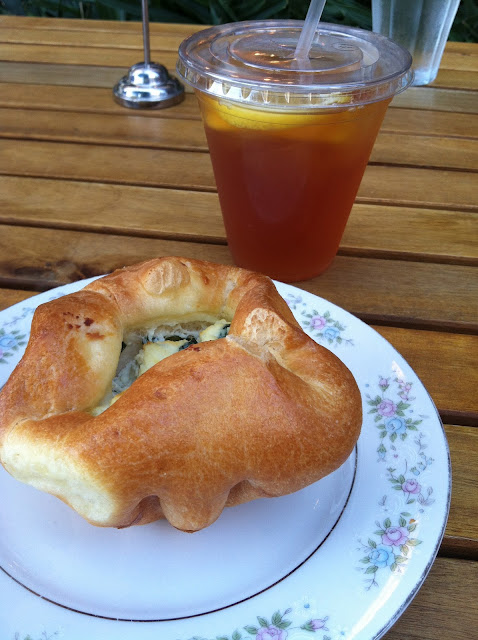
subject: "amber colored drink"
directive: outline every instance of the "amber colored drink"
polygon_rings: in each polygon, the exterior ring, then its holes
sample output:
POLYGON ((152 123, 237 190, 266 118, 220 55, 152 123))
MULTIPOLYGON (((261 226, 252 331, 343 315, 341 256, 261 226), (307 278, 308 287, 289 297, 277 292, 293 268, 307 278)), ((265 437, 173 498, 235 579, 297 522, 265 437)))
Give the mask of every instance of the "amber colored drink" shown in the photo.
POLYGON ((244 107, 198 92, 229 246, 234 260, 239 266, 265 273, 278 280, 292 282, 310 278, 319 274, 327 268, 336 254, 378 131, 390 100, 350 108, 320 109, 310 112, 286 112, 244 107))

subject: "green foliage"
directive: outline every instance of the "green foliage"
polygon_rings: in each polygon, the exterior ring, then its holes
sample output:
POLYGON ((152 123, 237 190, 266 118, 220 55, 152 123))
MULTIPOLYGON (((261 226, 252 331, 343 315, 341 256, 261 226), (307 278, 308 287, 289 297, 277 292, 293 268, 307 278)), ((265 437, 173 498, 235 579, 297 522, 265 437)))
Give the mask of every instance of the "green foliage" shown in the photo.
MULTIPOLYGON (((304 19, 310 0, 149 0, 150 21, 207 24, 217 24, 236 21, 254 19, 283 18, 304 19)), ((141 20, 141 4, 139 0, 0 0, 0 13, 23 15, 89 19, 118 20, 141 20)), ((327 0, 322 19, 327 22, 351 25, 371 29, 371 0, 327 0)), ((478 42, 478 3, 474 0, 462 0, 450 36, 450 40, 474 42, 478 42)))
POLYGON ((478 3, 474 0, 461 0, 456 17, 450 35, 449 40, 469 42, 478 42, 478 3))

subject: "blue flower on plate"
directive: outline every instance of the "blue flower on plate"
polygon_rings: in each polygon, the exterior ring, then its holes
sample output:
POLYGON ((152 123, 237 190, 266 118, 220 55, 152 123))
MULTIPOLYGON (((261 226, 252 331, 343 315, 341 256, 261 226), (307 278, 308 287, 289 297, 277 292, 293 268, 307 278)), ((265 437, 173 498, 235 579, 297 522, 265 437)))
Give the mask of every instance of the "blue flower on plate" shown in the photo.
POLYGON ((405 421, 401 418, 396 416, 388 420, 385 424, 386 430, 389 434, 397 433, 395 434, 399 435, 405 433, 407 428, 405 421))
POLYGON ((4 349, 10 349, 17 345, 17 340, 15 336, 12 334, 5 334, 2 336, 0 336, 0 346, 4 349))
POLYGON ((392 565, 395 561, 395 556, 393 552, 391 547, 383 545, 379 545, 373 549, 369 555, 370 563, 379 568, 383 568, 392 565))
POLYGON ((324 338, 331 340, 335 340, 336 338, 340 333, 339 329, 338 328, 329 326, 330 327, 325 328, 322 334, 324 338))

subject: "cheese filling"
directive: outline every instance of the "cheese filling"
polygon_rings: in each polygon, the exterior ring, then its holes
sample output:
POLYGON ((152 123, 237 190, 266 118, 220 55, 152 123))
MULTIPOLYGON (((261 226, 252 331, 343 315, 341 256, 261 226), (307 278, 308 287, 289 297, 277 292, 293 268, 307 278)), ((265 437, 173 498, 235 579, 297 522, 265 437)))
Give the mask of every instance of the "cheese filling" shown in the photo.
POLYGON ((187 329, 180 326, 175 326, 173 335, 165 328, 148 331, 145 335, 135 334, 123 347, 115 377, 112 383, 112 389, 98 406, 94 407, 90 412, 94 416, 99 415, 115 403, 126 389, 130 387, 136 379, 142 375, 157 363, 174 354, 194 344, 219 339, 227 336, 231 324, 226 320, 222 319, 204 328, 197 327, 187 329))

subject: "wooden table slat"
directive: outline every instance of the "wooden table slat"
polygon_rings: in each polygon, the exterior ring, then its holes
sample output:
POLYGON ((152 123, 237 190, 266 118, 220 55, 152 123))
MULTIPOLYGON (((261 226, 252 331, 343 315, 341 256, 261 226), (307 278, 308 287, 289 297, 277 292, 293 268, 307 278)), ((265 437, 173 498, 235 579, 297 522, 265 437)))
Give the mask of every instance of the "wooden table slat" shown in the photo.
POLYGON ((392 101, 391 105, 395 107, 421 110, 421 109, 451 112, 454 113, 478 113, 478 97, 476 92, 463 90, 450 90, 432 86, 418 87, 410 87, 405 91, 397 95, 392 101))
MULTIPOLYGON (((47 226, 77 230, 116 233, 119 228, 126 234, 161 238, 179 238, 225 244, 226 238, 218 199, 215 193, 109 184, 64 181, 59 185, 56 180, 9 176, 0 176, 0 222, 36 226, 47 226), (62 208, 57 207, 57 194, 60 187, 63 194, 62 208), (18 201, 17 193, 22 192, 22 200, 18 201)), ((476 264, 478 260, 478 247, 474 237, 478 214, 467 212, 405 208, 357 203, 353 208, 341 244, 341 254, 383 257, 403 257, 406 252, 408 259, 467 264, 476 264)))
POLYGON ((474 211, 478 211, 478 204, 476 198, 476 173, 430 169, 387 166, 369 166, 366 170, 356 200, 382 204, 393 203, 397 205, 409 207, 423 206, 429 208, 443 208, 474 211))
POLYGON ((476 363, 478 356, 478 336, 471 336, 460 334, 446 334, 436 331, 410 330, 393 327, 379 326, 374 328, 397 349, 415 371, 431 395, 444 420, 449 420, 450 414, 458 411, 466 416, 463 422, 478 426, 478 401, 473 400, 474 389, 478 388, 478 369, 476 363), (458 398, 467 399, 464 403, 460 403, 458 398), (446 389, 443 383, 444 379, 447 383, 446 389))
MULTIPOLYGON (((200 121, 200 116, 196 97, 191 93, 187 93, 183 101, 172 108, 158 110, 154 109, 139 110, 132 112, 126 108, 119 105, 113 99, 112 85, 107 82, 105 87, 76 86, 57 84, 27 84, 11 82, 3 82, 1 86, 0 99, 0 107, 5 108, 64 111, 79 113, 109 114, 124 117, 125 115, 150 119, 161 119, 170 118, 175 119, 184 118, 200 121)), ((454 117, 450 114, 445 114, 449 116, 449 123, 452 124, 454 117)), ((469 114, 461 114, 465 119, 469 114)), ((2 65, 0 61, 0 76, 2 65)))
POLYGON ((18 289, 5 289, 0 287, 0 312, 18 303, 23 302, 32 297, 38 293, 33 291, 18 289))
MULTIPOLYGON (((49 32, 54 29, 73 32, 77 31, 90 34, 99 32, 103 33, 105 38, 113 34, 118 34, 122 35, 130 33, 141 33, 141 22, 137 21, 93 20, 85 20, 70 18, 60 18, 48 19, 30 16, 22 16, 19 21, 18 16, 0 15, 0 30, 32 30, 40 34, 44 31, 49 32)), ((150 21, 150 31, 152 35, 164 33, 169 34, 178 34, 185 37, 190 33, 204 29, 206 25, 154 22, 150 21)), ((113 42, 118 38, 114 37, 113 42)))
POLYGON ((449 516, 446 531, 447 540, 444 546, 447 553, 452 552, 454 547, 460 546, 460 539, 475 540, 475 559, 478 559, 478 502, 476 495, 478 484, 478 429, 474 427, 461 427, 446 425, 445 430, 449 444, 452 470, 452 495, 449 516))
POLYGON ((478 587, 478 574, 476 562, 439 558, 434 564, 426 581, 405 613, 383 637, 384 640, 469 640, 473 636, 471 630, 476 627, 476 609, 471 603, 470 593, 474 593, 478 587))
MULTIPOLYGON (((477 314, 478 286, 476 271, 473 267, 442 264, 435 264, 338 256, 328 270, 317 278, 300 283, 301 287, 333 302, 368 321, 382 324, 387 323, 411 327, 439 328, 470 333, 478 332, 477 314)), ((0 282, 14 288, 32 288, 42 290, 94 275, 107 273, 113 269, 161 255, 179 255, 229 264, 233 262, 227 246, 197 242, 191 242, 64 230, 2 225, 0 229, 0 282)))
MULTIPOLYGON (((76 115, 83 112, 123 116, 127 113, 132 114, 114 102, 111 89, 54 85, 27 85, 3 82, 0 97, 0 107, 32 110, 36 113, 49 110, 54 111, 74 111, 76 115)), ((430 104, 430 110, 392 106, 388 109, 381 130, 392 133, 444 136, 445 137, 478 138, 478 114, 433 110, 430 104)), ((161 110, 140 110, 133 113, 135 118, 189 118, 195 120, 201 120, 195 96, 188 94, 183 102, 173 108, 161 110)))
MULTIPOLYGON (((143 59, 143 54, 141 44, 136 48, 126 49, 100 46, 92 47, 59 46, 53 47, 47 44, 16 44, 4 43, 0 42, 0 59, 18 62, 27 62, 32 60, 43 63, 62 64, 98 65, 113 67, 123 66, 128 67, 143 59)), ((442 88, 476 90, 478 86, 478 75, 474 71, 442 68, 432 86, 442 88)), ((164 65, 169 69, 174 69, 177 61, 177 51, 172 51, 155 49, 153 45, 151 52, 151 59, 164 65)))
MULTIPOLYGON (((103 66, 80 65, 70 64, 41 63, 36 60, 33 64, 27 61, 23 62, 16 62, 0 60, 0 82, 18 83, 31 85, 40 84, 80 87, 96 87, 107 88, 112 92, 113 87, 127 72, 129 65, 109 67, 103 66)), ((185 91, 191 91, 187 87, 185 91)))
MULTIPOLYGON (((66 96, 72 91, 81 92, 94 102, 94 94, 90 93, 91 88, 103 88, 108 90, 108 99, 111 99, 111 91, 114 85, 127 70, 126 66, 111 67, 99 66, 54 64, 5 61, 0 61, 0 82, 13 84, 18 86, 20 92, 32 92, 32 99, 31 104, 35 104, 40 87, 45 84, 48 88, 44 91, 50 91, 49 87, 62 86, 66 96)), ((450 90, 437 87, 428 86, 426 87, 411 87, 393 99, 392 106, 418 110, 422 109, 460 113, 467 113, 474 114, 478 113, 478 97, 476 92, 465 90, 450 90)), ((192 93, 187 86, 186 92, 192 93)), ((169 69, 173 74, 175 69, 169 69)))
POLYGON ((432 86, 437 88, 456 89, 466 89, 474 91, 478 90, 478 74, 472 71, 457 69, 447 69, 443 68, 439 70, 437 77, 432 86))
POLYGON ((440 63, 440 68, 450 70, 464 70, 476 72, 478 71, 478 56, 475 51, 471 51, 467 43, 457 42, 450 42, 446 48, 440 63))
MULTIPOLYGON (((31 109, 35 112, 46 110, 75 112, 75 117, 80 113, 110 114, 124 117, 132 114, 114 102, 111 88, 82 87, 48 84, 25 84, 4 82, 1 86, 0 99, 0 108, 31 109)), ((393 102, 386 114, 381 131, 390 133, 426 135, 466 138, 478 138, 478 97, 476 101, 476 113, 461 112, 457 113, 457 109, 467 109, 464 96, 458 101, 454 96, 454 111, 434 109, 434 104, 426 104, 419 109, 413 107, 413 102, 409 102, 406 106, 393 102)), ((140 110, 135 112, 134 116, 148 119, 181 118, 201 120, 196 99, 192 94, 187 94, 184 101, 173 108, 161 110, 140 110)), ((408 92, 396 97, 406 96, 408 92)), ((468 96, 470 92, 461 92, 468 96)), ((437 91, 429 91, 432 95, 437 91)))
MULTIPOLYGON (((145 118, 135 112, 126 118, 123 113, 104 114, 10 108, 0 109, 1 137, 48 141, 59 141, 132 147, 167 148, 178 150, 191 150, 207 152, 208 148, 202 124, 198 119, 188 120, 168 118, 145 118)), ((371 157, 371 162, 398 165, 411 165, 421 167, 437 167, 478 171, 478 127, 476 140, 462 139, 458 137, 426 136, 422 134, 388 133, 389 128, 386 124, 377 139, 371 157)), ((470 136, 474 133, 470 127, 470 136)))
POLYGON ((446 138, 452 137, 465 138, 478 138, 478 114, 449 112, 445 111, 436 111, 424 109, 402 108, 391 106, 386 113, 381 130, 389 133, 410 134, 426 136, 438 136, 446 138))
MULTIPOLYGON (((140 62, 144 57, 141 40, 139 39, 137 48, 126 49, 100 46, 90 47, 69 46, 53 47, 48 44, 22 44, 0 43, 0 59, 18 62, 28 62, 32 60, 42 63, 103 66, 110 67, 124 67, 128 68, 133 64, 140 62)), ((178 56, 177 51, 159 50, 151 47, 151 60, 162 64, 171 70, 175 68, 178 56)), ((465 78, 468 72, 461 72, 454 82, 458 82, 462 74, 465 78)))
POLYGON ((383 133, 379 133, 370 158, 370 162, 418 167, 434 167, 446 169, 452 169, 478 171, 478 140, 473 140, 412 134, 408 135, 383 133))
POLYGON ((102 145, 113 145, 134 147, 167 148, 207 152, 208 148, 202 124, 197 118, 193 120, 165 118, 144 118, 135 111, 131 113, 125 118, 124 113, 106 114, 66 112, 45 110, 16 109, 0 109, 1 137, 16 138, 24 138, 32 140, 59 141, 87 143, 102 145))
MULTIPOLYGON (((143 45, 141 24, 137 23, 136 29, 125 32, 118 30, 87 31, 88 35, 86 40, 84 31, 71 29, 66 30, 53 27, 49 29, 10 28, 6 27, 0 29, 0 44, 39 46, 45 46, 58 47, 103 48, 140 51, 143 45)), ((161 30, 151 28, 150 37, 151 48, 157 51, 177 52, 182 40, 197 30, 193 28, 185 28, 182 34, 165 24, 161 30)))
MULTIPOLYGON (((38 44, 90 46, 111 46, 121 48, 135 47, 140 49, 142 42, 141 23, 134 21, 117 24, 111 21, 85 21, 70 19, 57 19, 48 23, 41 19, 24 17, 20 24, 9 16, 0 16, 0 42, 38 44), (88 40, 83 36, 88 32, 88 40)), ((176 50, 183 39, 192 33, 204 29, 206 25, 174 24, 150 22, 150 34, 152 45, 156 40, 162 49, 176 50)), ((444 69, 478 71, 478 55, 467 47, 466 43, 449 42, 442 58, 440 67, 444 69)))
MULTIPOLYGON (((4 139, 0 149, 0 174, 11 175, 69 179, 111 183, 215 191, 215 183, 208 153, 172 150, 66 143, 4 139)), ((476 175, 471 172, 374 165, 368 165, 358 195, 358 202, 399 205, 413 207, 457 209, 463 211, 478 211, 478 203, 476 199, 476 175)))

